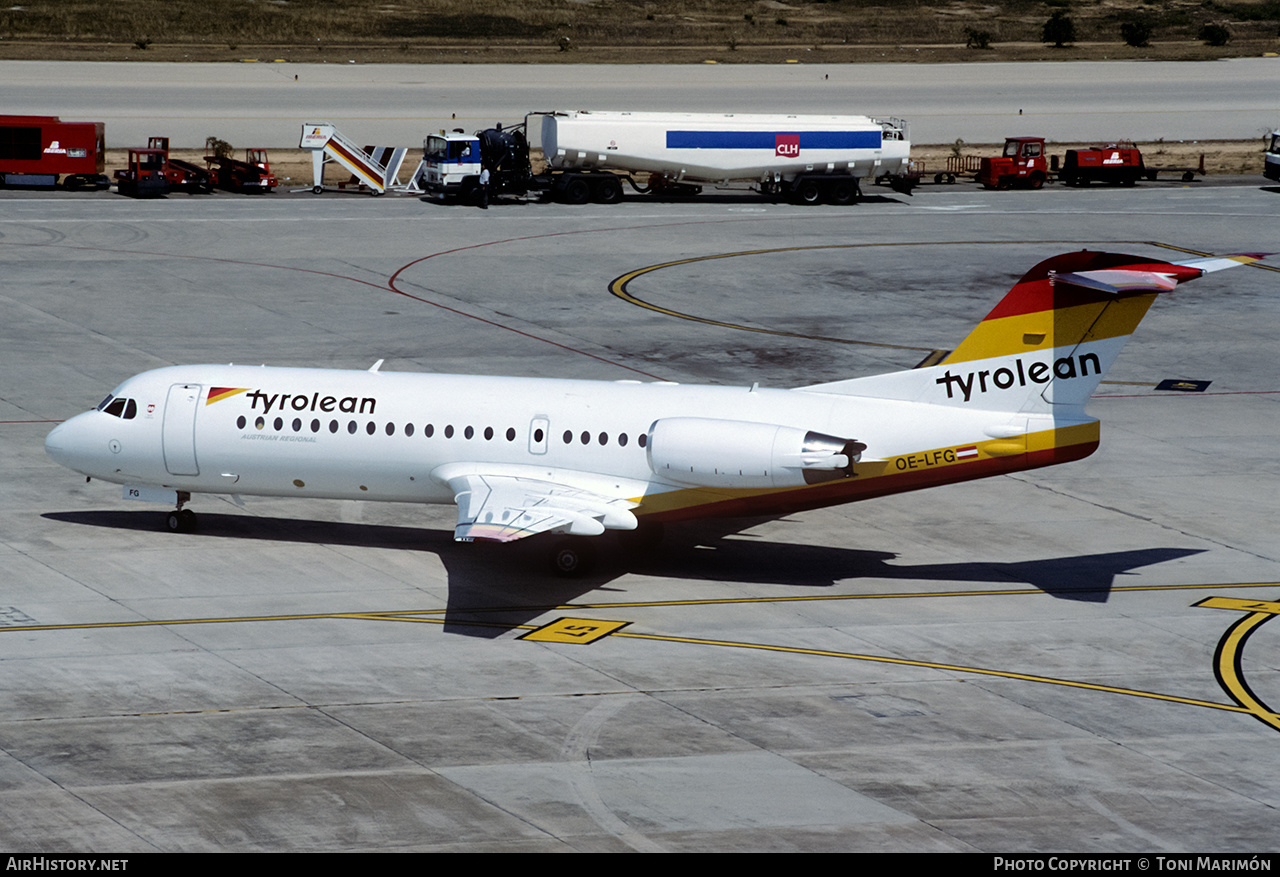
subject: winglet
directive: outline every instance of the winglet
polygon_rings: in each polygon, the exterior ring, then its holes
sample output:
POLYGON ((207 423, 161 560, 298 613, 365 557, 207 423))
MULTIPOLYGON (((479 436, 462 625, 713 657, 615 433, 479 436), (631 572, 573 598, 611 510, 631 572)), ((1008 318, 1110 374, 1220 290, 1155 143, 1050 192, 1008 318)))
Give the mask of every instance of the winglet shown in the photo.
POLYGON ((385 360, 383 359, 379 359, 367 370, 371 373, 378 373, 380 368, 385 360))

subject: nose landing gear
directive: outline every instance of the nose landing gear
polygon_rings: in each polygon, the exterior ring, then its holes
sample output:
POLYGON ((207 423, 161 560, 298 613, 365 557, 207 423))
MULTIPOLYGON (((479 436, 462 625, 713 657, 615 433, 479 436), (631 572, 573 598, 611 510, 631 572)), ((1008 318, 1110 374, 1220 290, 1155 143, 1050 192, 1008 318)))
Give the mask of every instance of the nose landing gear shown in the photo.
POLYGON ((177 509, 169 513, 166 519, 166 528, 171 532, 190 533, 195 531, 197 526, 197 519, 195 513, 188 509, 184 509, 183 505, 190 500, 190 493, 185 491, 179 491, 177 495, 177 509))

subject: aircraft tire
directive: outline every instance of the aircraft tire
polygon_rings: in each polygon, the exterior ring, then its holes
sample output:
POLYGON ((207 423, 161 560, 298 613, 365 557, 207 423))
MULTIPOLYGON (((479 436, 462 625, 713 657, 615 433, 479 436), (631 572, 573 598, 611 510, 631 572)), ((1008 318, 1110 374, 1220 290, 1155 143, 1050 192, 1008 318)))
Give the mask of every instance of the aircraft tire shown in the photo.
POLYGON ((595 565, 595 553, 594 546, 583 539, 567 539, 554 545, 548 558, 551 571, 558 576, 566 578, 576 578, 588 575, 595 565))
POLYGON ((187 508, 182 510, 175 510, 169 513, 166 519, 166 527, 170 532, 191 533, 196 529, 196 514, 187 508))

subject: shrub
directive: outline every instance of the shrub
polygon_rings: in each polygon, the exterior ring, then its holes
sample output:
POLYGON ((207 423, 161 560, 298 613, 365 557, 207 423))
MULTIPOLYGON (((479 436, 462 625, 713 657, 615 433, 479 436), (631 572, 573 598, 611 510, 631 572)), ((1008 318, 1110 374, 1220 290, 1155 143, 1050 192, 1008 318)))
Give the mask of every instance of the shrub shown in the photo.
POLYGON ((1199 39, 1209 46, 1221 47, 1227 45, 1231 37, 1231 33, 1225 26, 1217 24, 1205 24, 1201 29, 1198 35, 1199 39))
POLYGON ((1042 42, 1053 43, 1055 48, 1063 48, 1066 43, 1073 42, 1076 38, 1074 21, 1063 10, 1056 10, 1042 28, 1042 42))
POLYGON ((1135 19, 1121 24, 1120 29, 1120 36, 1126 44, 1132 47, 1148 47, 1153 29, 1150 23, 1144 19, 1135 19))
POLYGON ((979 30, 967 26, 964 30, 967 38, 966 45, 967 48, 985 49, 991 49, 991 44, 992 36, 989 32, 979 30))

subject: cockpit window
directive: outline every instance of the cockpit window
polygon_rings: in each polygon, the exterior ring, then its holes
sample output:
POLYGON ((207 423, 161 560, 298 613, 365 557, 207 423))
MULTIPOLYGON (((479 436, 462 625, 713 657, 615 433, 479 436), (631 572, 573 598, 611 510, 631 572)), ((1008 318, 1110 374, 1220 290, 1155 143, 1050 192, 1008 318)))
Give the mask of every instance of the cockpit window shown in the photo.
POLYGON ((136 400, 109 396, 98 406, 99 410, 109 415, 126 419, 135 419, 137 412, 137 405, 136 400))
POLYGON ((108 405, 114 398, 114 394, 109 394, 96 408, 97 411, 101 411, 105 409, 108 405))

